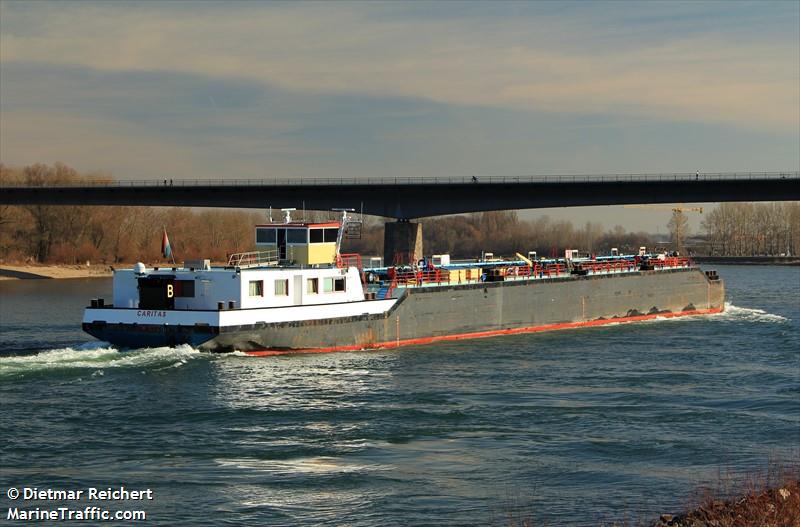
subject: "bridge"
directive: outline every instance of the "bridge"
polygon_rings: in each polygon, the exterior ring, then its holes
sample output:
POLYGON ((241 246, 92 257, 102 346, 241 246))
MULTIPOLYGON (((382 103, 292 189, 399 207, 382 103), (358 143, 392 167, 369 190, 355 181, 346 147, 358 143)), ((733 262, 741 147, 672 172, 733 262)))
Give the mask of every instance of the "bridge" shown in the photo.
POLYGON ((483 211, 620 204, 800 200, 800 172, 762 172, 758 173, 701 173, 580 175, 561 175, 506 177, 421 178, 339 178, 263 179, 106 181, 57 186, 25 186, 0 182, 0 204, 191 206, 195 207, 266 208, 304 208, 310 210, 329 210, 346 206, 370 215, 404 220, 441 215, 483 211))
POLYGON ((26 186, 0 183, 0 204, 172 206, 252 208, 303 208, 309 210, 327 210, 346 207, 367 214, 400 220, 385 224, 384 261, 390 261, 398 254, 405 254, 415 261, 422 255, 422 225, 407 220, 440 215, 486 211, 581 206, 662 203, 751 201, 800 201, 800 172, 795 172, 568 175, 505 177, 423 178, 381 178, 351 179, 339 178, 263 179, 106 181, 57 186, 26 186))

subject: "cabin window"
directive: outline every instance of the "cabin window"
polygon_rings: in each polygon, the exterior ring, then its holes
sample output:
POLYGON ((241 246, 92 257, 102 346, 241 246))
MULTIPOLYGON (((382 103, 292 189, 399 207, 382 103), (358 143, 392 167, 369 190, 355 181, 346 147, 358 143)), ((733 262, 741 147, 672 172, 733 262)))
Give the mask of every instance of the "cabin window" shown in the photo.
POLYGON ((276 232, 274 228, 256 228, 256 243, 263 244, 272 244, 276 243, 276 232))
POLYGON ((324 231, 324 242, 336 242, 338 237, 338 228, 325 228, 324 231))
POLYGON ((341 292, 345 291, 345 278, 337 278, 332 277, 324 279, 324 293, 341 292))
POLYGON ((307 229, 288 229, 287 232, 286 239, 287 243, 302 244, 308 243, 307 233, 307 229))
POLYGON ((318 294, 319 290, 319 282, 317 278, 311 278, 307 279, 307 293, 310 294, 318 294))
POLYGON ((263 281, 260 280, 256 281, 249 281, 249 297, 263 297, 263 281))
POLYGON ((191 298, 195 297, 195 284, 194 280, 175 280, 175 297, 182 297, 191 298))
POLYGON ((282 279, 280 280, 275 280, 274 284, 274 288, 275 296, 288 296, 288 279, 282 279))
POLYGON ((337 292, 344 292, 345 290, 345 278, 337 278, 335 279, 334 280, 334 291, 337 292))
POLYGON ((324 240, 324 229, 310 229, 309 233, 310 235, 310 243, 322 243, 324 240))

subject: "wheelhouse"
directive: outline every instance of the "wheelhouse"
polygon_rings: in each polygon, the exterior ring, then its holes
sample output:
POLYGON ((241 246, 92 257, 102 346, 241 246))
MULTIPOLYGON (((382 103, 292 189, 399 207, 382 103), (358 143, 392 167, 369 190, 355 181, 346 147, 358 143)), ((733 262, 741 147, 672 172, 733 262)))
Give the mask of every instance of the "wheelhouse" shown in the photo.
POLYGON ((293 222, 291 223, 274 223, 257 225, 255 229, 255 243, 258 250, 263 251, 275 251, 279 259, 297 265, 305 266, 314 265, 329 265, 335 263, 337 242, 340 234, 340 222, 315 223, 303 222, 293 222))

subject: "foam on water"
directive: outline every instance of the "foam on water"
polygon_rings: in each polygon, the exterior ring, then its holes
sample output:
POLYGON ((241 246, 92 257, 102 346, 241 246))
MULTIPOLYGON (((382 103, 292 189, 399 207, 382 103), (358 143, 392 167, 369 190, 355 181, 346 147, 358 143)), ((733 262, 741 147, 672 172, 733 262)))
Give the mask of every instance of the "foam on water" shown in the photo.
POLYGON ((48 350, 33 355, 0 357, 0 379, 19 378, 27 374, 51 371, 69 372, 73 371, 79 373, 86 370, 92 370, 92 377, 103 376, 105 369, 141 368, 155 370, 182 366, 192 359, 200 355, 200 352, 187 345, 172 348, 166 347, 141 349, 121 352, 104 342, 89 342, 79 346, 48 350))
POLYGON ((725 311, 714 316, 752 322, 769 323, 788 323, 789 319, 780 315, 769 313, 761 309, 741 307, 731 304, 733 303, 725 302, 725 311))
POLYGON ((790 319, 776 314, 769 313, 761 309, 740 307, 726 301, 724 311, 719 313, 704 314, 689 316, 670 317, 658 315, 653 318, 644 320, 632 321, 610 322, 603 326, 610 327, 625 325, 636 325, 638 324, 647 325, 667 323, 685 323, 695 321, 706 321, 710 320, 725 321, 735 321, 751 323, 773 323, 784 324, 790 322, 790 319))
MULTIPOLYGON (((756 323, 787 323, 791 320, 778 314, 773 314, 761 309, 753 308, 740 307, 726 301, 724 312, 681 317, 673 317, 657 316, 651 319, 633 322, 637 324, 652 324, 672 322, 681 322, 709 320, 709 319, 723 321, 736 321, 756 323)), ((619 325, 623 323, 612 323, 607 326, 619 325)))

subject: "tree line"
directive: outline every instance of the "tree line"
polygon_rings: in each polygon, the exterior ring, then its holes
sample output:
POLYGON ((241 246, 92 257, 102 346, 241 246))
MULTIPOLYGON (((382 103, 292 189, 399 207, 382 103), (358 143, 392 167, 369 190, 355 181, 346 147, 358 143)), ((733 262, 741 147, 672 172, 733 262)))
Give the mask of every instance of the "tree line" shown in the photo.
MULTIPOLYGON (((230 253, 254 250, 253 225, 267 221, 264 213, 217 209, 201 210, 187 208, 94 206, 0 205, 0 261, 77 264, 87 261, 106 264, 161 261, 161 237, 163 229, 167 230, 176 259, 209 258, 222 262, 230 253)), ((608 230, 599 222, 589 222, 577 227, 570 221, 553 219, 545 215, 531 220, 522 220, 514 210, 422 219, 425 254, 450 254, 456 258, 476 257, 486 250, 506 256, 535 250, 539 256, 563 255, 564 249, 571 248, 590 253, 607 254, 613 246, 625 253, 637 252, 639 246, 654 247, 654 236, 643 231, 629 232, 619 224, 608 230)), ((800 203, 725 203, 708 213, 702 223, 706 232, 703 252, 717 255, 796 254, 800 246, 800 203)), ((63 163, 51 165, 36 164, 14 169, 0 164, 0 184, 22 184, 38 186, 114 180, 106 174, 81 174, 63 163)), ((345 239, 342 250, 367 255, 382 255, 384 218, 365 217, 360 239, 345 239)), ((685 216, 676 211, 668 227, 677 246, 689 234, 685 216)), ((335 219, 331 212, 299 212, 295 215, 311 221, 335 219)))
MULTIPOLYGON (((624 252, 635 252, 641 244, 652 247, 653 237, 645 232, 628 232, 619 225, 610 230, 604 230, 603 225, 597 222, 588 222, 576 228, 571 221, 555 220, 547 216, 542 216, 532 220, 521 219, 516 211, 496 211, 462 215, 422 219, 425 254, 449 254, 455 258, 474 258, 484 252, 492 252, 496 255, 513 256, 517 251, 524 254, 535 250, 539 256, 563 256, 564 249, 575 248, 588 253, 607 254, 613 246, 624 252)), ((364 254, 382 255, 383 241, 383 220, 368 217, 364 223, 361 240, 348 240, 345 249, 364 254)))
POLYGON ((706 233, 707 253, 711 255, 736 256, 749 256, 762 255, 777 256, 781 255, 796 256, 800 250, 800 202, 776 202, 774 203, 724 203, 719 205, 705 217, 702 224, 706 233))
MULTIPOLYGON (((9 262, 29 262, 74 264, 88 261, 109 264, 140 261, 151 262, 163 261, 161 254, 162 230, 166 228, 176 258, 211 258, 218 261, 226 258, 229 253, 253 250, 253 225, 264 220, 259 213, 224 210, 195 210, 184 208, 98 206, 0 205, 0 259, 9 262)), ((36 164, 17 169, 0 165, 0 185, 18 183, 40 186, 75 183, 109 178, 103 175, 82 175, 63 164, 57 163, 52 166, 36 164)))

